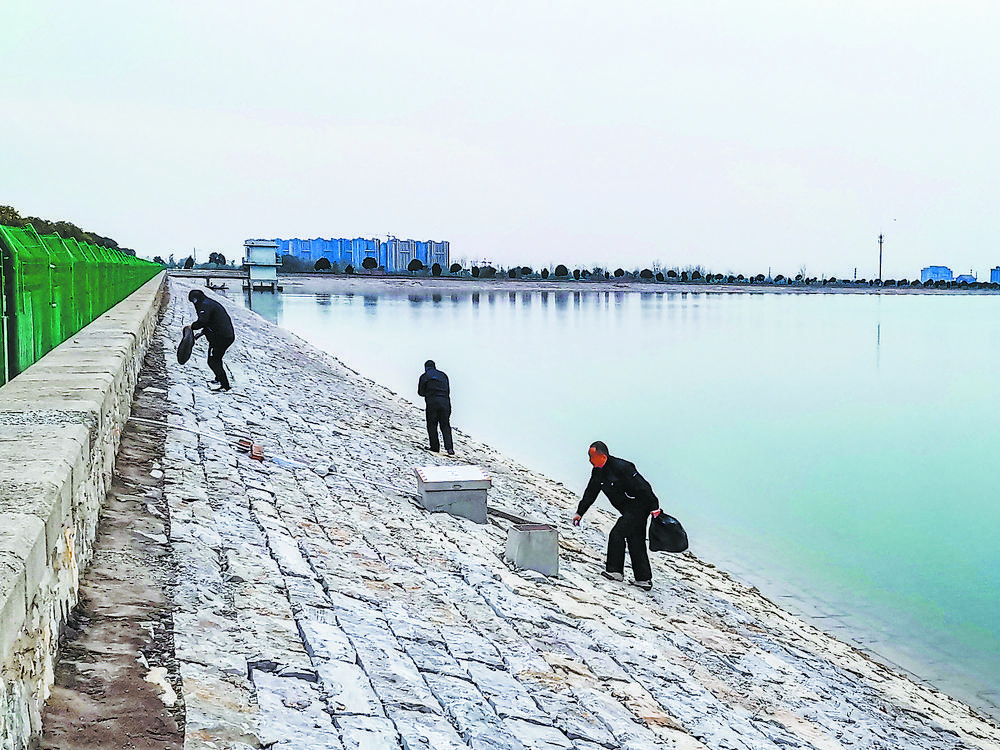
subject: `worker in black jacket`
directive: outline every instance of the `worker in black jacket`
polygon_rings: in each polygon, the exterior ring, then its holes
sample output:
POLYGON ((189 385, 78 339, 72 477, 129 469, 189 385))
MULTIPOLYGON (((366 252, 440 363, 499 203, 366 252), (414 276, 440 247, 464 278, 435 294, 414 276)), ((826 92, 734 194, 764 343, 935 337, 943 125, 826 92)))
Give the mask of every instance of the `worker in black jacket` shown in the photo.
POLYGON ((633 463, 610 455, 605 443, 596 440, 589 448, 588 455, 593 468, 590 480, 573 518, 573 526, 579 526, 582 517, 595 501, 599 492, 603 491, 613 506, 622 514, 609 533, 606 567, 602 574, 606 579, 623 582, 626 545, 630 555, 634 579, 629 583, 647 591, 652 588, 652 577, 646 544, 647 521, 650 515, 660 515, 659 503, 650 485, 639 473, 633 463))
POLYGON ((439 426, 442 435, 445 449, 449 455, 454 455, 452 433, 450 423, 451 406, 450 399, 450 384, 446 374, 437 369, 434 360, 426 360, 425 365, 425 371, 420 377, 418 383, 418 395, 425 397, 426 409, 426 422, 431 451, 437 452, 441 449, 437 431, 439 426))
POLYGON ((234 343, 235 333, 230 316, 220 303, 207 297, 201 290, 194 289, 189 292, 189 299, 194 305, 198 319, 189 327, 196 332, 195 339, 203 335, 209 343, 207 363, 215 375, 215 379, 209 387, 214 391, 229 391, 231 386, 223 362, 223 357, 227 349, 234 343))

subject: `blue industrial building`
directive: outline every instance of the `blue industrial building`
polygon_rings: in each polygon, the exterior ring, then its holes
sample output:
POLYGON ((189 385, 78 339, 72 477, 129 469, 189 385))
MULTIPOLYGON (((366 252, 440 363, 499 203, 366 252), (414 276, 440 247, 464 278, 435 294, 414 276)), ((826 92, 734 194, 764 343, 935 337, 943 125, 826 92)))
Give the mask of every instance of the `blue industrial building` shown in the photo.
POLYGON ((950 268, 943 266, 929 266, 921 270, 921 282, 932 281, 953 281, 953 274, 950 268))
POLYGON ((1000 266, 991 269, 990 275, 990 283, 1000 283, 1000 266))
POLYGON ((405 271, 412 260, 420 260, 427 268, 437 263, 446 271, 450 265, 450 242, 421 241, 409 239, 403 240, 392 237, 384 241, 375 238, 333 239, 275 239, 281 255, 290 255, 305 261, 314 263, 322 257, 343 269, 350 265, 357 269, 361 268, 365 258, 371 257, 375 259, 378 267, 390 272, 405 271))

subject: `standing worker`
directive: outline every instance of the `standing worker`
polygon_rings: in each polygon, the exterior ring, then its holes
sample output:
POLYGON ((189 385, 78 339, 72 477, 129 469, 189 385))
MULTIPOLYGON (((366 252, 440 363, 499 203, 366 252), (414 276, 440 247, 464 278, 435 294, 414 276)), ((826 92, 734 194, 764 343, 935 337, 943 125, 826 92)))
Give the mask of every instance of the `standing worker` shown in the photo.
POLYGON ((630 555, 634 579, 629 583, 647 591, 652 589, 652 577, 646 542, 647 521, 650 515, 656 516, 660 513, 658 500, 649 484, 639 473, 633 463, 610 455, 605 442, 597 441, 589 446, 588 456, 593 467, 591 477, 571 523, 579 527, 582 517, 595 501, 598 494, 603 491, 613 506, 622 514, 609 533, 606 563, 602 576, 611 581, 623 581, 626 545, 630 555))
POLYGON ((223 362, 223 357, 228 348, 234 343, 235 335, 231 318, 223 306, 218 302, 209 298, 199 289, 194 289, 189 292, 189 300, 193 303, 197 313, 197 320, 189 327, 193 330, 201 329, 199 333, 195 334, 195 338, 204 335, 208 342, 208 354, 207 363, 215 375, 215 380, 210 383, 211 390, 218 392, 227 391, 231 388, 223 362))
POLYGON ((437 431, 439 426, 447 454, 454 455, 450 418, 451 410, 449 381, 446 374, 437 369, 434 360, 426 360, 425 365, 425 371, 420 377, 418 383, 418 395, 425 397, 426 407, 426 422, 431 452, 437 452, 441 449, 437 431))

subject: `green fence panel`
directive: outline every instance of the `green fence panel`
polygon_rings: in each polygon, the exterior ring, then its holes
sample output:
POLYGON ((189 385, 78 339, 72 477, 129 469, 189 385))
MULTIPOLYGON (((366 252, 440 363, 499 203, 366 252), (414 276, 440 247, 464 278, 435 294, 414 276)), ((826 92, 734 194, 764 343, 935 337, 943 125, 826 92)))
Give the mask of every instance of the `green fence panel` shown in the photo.
POLYGON ((111 250, 105 247, 90 245, 97 256, 98 260, 100 292, 99 296, 100 306, 98 316, 109 310, 113 305, 113 301, 116 291, 114 287, 114 260, 111 250))
POLYGON ((135 291, 161 271, 160 265, 125 254, 120 251, 70 239, 65 241, 55 234, 40 236, 29 226, 23 228, 0 226, 0 246, 5 260, 0 270, 4 324, 0 333, 0 356, 4 360, 0 372, 0 383, 6 382, 135 291))
POLYGON ((51 333, 51 284, 48 252, 32 229, 28 228, 8 228, 6 233, 13 246, 14 256, 14 277, 13 281, 16 310, 15 315, 16 343, 15 364, 17 372, 21 372, 53 348, 51 333))
POLYGON ((80 330, 96 317, 92 314, 93 306, 94 287, 92 281, 93 275, 93 260, 86 250, 86 245, 72 238, 62 241, 73 259, 73 297, 76 331, 80 330))
POLYGON ((74 302, 73 267, 73 259, 61 238, 56 234, 38 237, 49 253, 51 319, 50 317, 51 340, 57 345, 78 331, 74 302))
POLYGON ((0 386, 9 379, 8 368, 8 324, 6 272, 5 268, 12 257, 12 251, 8 248, 4 237, 0 233, 0 386))

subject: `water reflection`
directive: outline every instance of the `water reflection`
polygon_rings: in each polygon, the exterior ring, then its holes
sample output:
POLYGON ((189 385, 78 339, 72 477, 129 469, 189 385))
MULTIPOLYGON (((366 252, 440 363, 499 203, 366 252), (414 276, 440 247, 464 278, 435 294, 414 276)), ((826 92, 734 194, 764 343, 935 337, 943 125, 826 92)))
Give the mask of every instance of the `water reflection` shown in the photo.
POLYGON ((260 292, 255 291, 244 293, 244 305, 265 319, 277 325, 279 317, 280 302, 282 298, 281 294, 269 292, 260 292))

